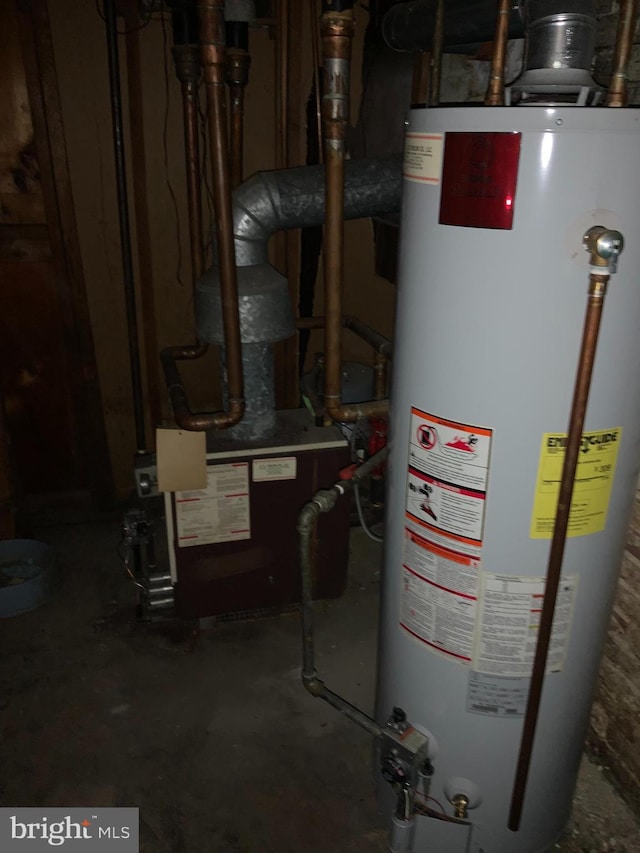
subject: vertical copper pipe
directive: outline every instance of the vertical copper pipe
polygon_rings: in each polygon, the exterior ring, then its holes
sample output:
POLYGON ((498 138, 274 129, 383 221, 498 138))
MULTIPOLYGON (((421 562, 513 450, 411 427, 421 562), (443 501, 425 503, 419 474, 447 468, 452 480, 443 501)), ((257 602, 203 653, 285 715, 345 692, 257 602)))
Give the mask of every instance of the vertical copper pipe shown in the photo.
POLYGON ((432 66, 431 81, 430 106, 438 106, 440 102, 441 72, 442 68, 443 38, 444 0, 438 0, 432 47, 432 66))
POLYGON ((498 14, 494 39, 489 82, 484 105, 493 106, 501 106, 505 104, 504 91, 504 78, 510 14, 512 5, 511 0, 499 0, 498 14))
POLYGON ((590 277, 590 285, 581 346, 567 435, 567 440, 552 541, 549 554, 544 597, 527 706, 513 791, 508 826, 513 831, 518 831, 520 824, 541 699, 557 594, 561 573, 577 465, 604 301, 609 275, 592 273, 590 277))
POLYGON ((414 107, 425 107, 429 101, 429 93, 431 53, 423 51, 418 51, 415 55, 413 67, 413 71, 411 97, 411 105, 414 107))
POLYGON ((232 188, 237 187, 243 180, 244 120, 244 92, 247 84, 251 59, 246 51, 235 48, 227 51, 227 82, 229 86, 231 119, 230 126, 230 138, 231 180, 232 188))
POLYGON ((341 405, 341 384, 342 338, 341 331, 344 248, 344 168, 346 148, 346 130, 349 117, 349 87, 351 48, 354 31, 353 9, 338 12, 324 11, 321 17, 323 68, 323 87, 322 110, 325 161, 326 199, 326 221, 324 239, 324 277, 326 322, 325 331, 325 403, 329 416, 339 420, 341 405))
POLYGON ((627 71, 634 37, 637 14, 637 0, 621 0, 612 73, 609 88, 605 102, 606 107, 622 107, 627 105, 627 71))
POLYGON ((181 84, 183 111, 183 121, 187 190, 192 280, 194 284, 202 274, 204 265, 203 227, 201 191, 201 177, 199 137, 200 133, 198 107, 198 84, 200 76, 199 48, 195 45, 184 44, 173 46, 173 54, 177 76, 181 84))
POLYGON ((218 428, 226 428, 238 422, 244 414, 244 386, 241 356, 241 340, 238 304, 238 292, 233 235, 233 221, 229 172, 229 158, 226 117, 224 0, 199 0, 198 9, 203 75, 207 95, 217 250, 221 284, 221 297, 226 356, 227 384, 229 407, 227 412, 216 413, 213 425, 218 428))

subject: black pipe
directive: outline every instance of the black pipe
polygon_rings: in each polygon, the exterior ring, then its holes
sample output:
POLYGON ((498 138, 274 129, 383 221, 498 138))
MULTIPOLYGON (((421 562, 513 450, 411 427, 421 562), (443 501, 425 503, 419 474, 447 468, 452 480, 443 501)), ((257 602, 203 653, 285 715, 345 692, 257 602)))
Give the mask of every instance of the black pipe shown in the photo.
POLYGON ((145 424, 136 301, 132 255, 123 131, 122 104, 118 51, 115 0, 104 0, 104 13, 106 29, 109 78, 118 209, 125 303, 129 345, 129 356, 136 439, 136 450, 138 454, 146 453, 145 424))

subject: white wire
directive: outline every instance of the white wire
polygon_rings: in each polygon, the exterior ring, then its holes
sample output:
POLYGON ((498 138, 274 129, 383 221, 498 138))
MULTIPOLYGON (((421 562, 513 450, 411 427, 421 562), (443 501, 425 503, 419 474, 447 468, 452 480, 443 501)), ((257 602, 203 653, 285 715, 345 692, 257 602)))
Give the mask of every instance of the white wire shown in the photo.
POLYGON ((381 543, 384 541, 382 536, 379 536, 372 531, 366 522, 362 508, 358 483, 354 483, 354 493, 357 512, 359 521, 362 528, 366 535, 374 542, 381 543))

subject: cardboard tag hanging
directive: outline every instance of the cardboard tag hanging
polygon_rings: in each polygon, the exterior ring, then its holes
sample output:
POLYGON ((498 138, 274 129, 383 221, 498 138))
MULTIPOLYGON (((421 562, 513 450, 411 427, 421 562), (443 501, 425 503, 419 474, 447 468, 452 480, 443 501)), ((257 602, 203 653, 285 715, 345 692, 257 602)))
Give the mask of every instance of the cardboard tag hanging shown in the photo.
POLYGON ((156 446, 158 481, 158 491, 165 492, 205 489, 207 485, 206 440, 206 433, 174 429, 157 428, 156 433, 156 446))

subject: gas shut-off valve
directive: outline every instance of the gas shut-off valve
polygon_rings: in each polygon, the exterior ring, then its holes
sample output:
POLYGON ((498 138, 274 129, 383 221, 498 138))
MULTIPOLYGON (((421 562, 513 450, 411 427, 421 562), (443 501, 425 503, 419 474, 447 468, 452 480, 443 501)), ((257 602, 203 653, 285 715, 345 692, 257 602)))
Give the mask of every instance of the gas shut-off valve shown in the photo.
POLYGON ((419 781, 432 775, 433 769, 428 757, 429 739, 407 722, 406 713, 401 708, 395 707, 381 735, 380 758, 382 775, 393 787, 397 797, 396 809, 392 819, 389 850, 393 853, 408 853, 412 850, 415 825, 415 794, 419 781))

